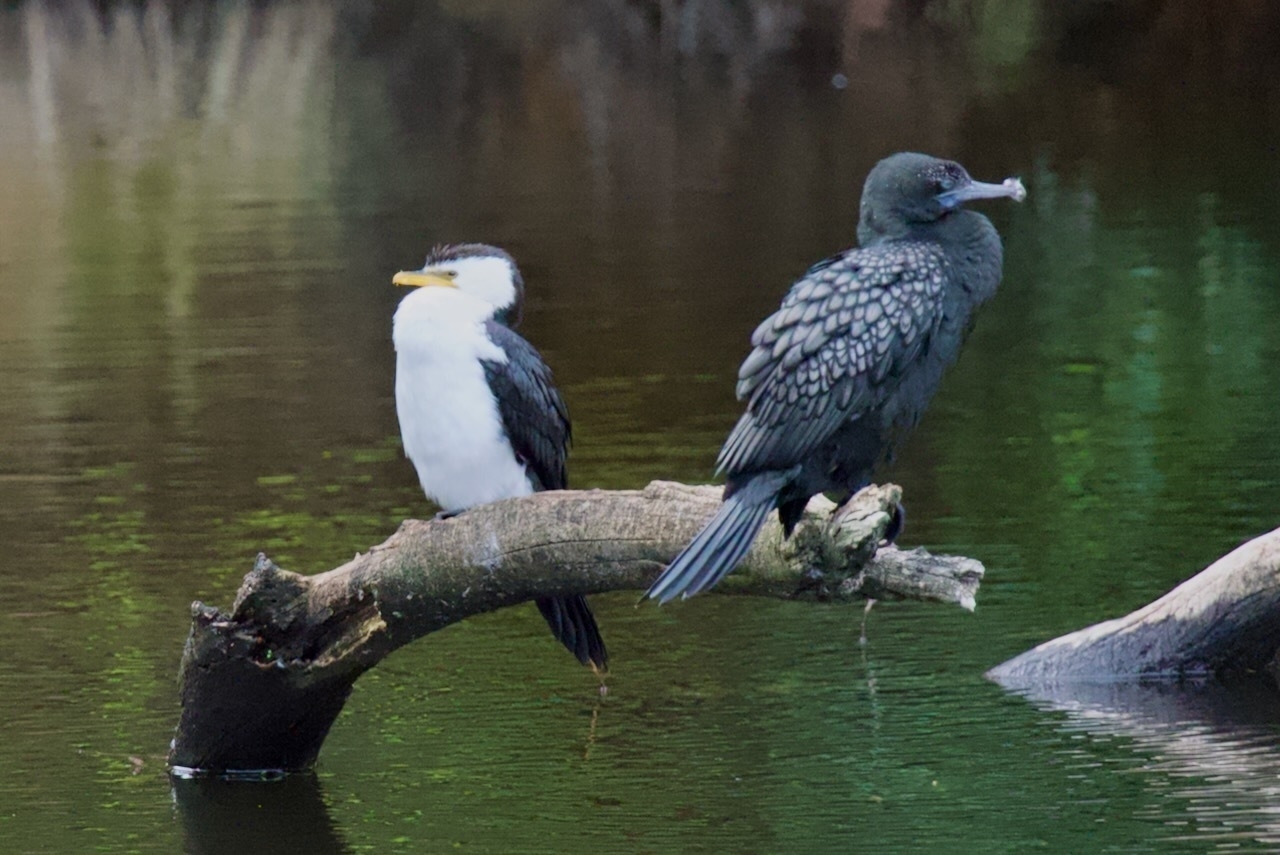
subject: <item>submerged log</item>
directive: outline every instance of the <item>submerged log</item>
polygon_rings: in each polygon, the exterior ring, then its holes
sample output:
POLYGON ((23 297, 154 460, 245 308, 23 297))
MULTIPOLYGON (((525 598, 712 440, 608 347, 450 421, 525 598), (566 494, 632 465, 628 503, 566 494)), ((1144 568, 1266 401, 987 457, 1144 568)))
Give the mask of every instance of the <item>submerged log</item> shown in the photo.
POLYGON ((1280 642, 1280 528, 1244 544, 1154 602, 1126 616, 1098 624, 1048 641, 988 671, 987 677, 1007 688, 1040 697, 1048 689, 1060 694, 1068 684, 1136 680, 1226 678, 1274 672, 1280 642))
MULTIPOLYGON (((262 555, 243 582, 229 614, 197 602, 179 674, 181 714, 168 760, 176 775, 294 771, 310 767, 358 677, 398 647, 469 616, 545 596, 644 589, 719 506, 720 489, 655 482, 642 491, 557 491, 492 503, 444 521, 406 521, 390 539, 340 567, 311 577, 284 571, 262 555)), ((867 488, 838 513, 827 499, 814 498, 793 537, 785 540, 775 516, 765 528, 742 565, 716 588, 721 592, 824 601, 907 598, 955 603, 971 610, 983 569, 977 561, 878 547, 902 491, 895 485, 867 488)))

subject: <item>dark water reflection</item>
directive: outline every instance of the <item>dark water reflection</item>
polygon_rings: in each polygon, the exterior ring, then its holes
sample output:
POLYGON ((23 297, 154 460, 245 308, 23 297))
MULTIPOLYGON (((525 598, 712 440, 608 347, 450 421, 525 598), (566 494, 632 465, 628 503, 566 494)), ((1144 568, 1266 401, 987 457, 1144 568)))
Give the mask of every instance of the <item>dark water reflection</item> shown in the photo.
POLYGON ((1280 213, 1278 15, 1265 4, 922 2, 538 3, 11 4, 0 10, 0 524, 7 559, 0 571, 0 837, 6 851, 273 850, 686 851, 969 850, 1134 851, 1275 846, 1276 728, 1267 696, 1142 689, 1127 697, 1014 698, 980 679, 984 669, 1040 640, 1140 605, 1247 538, 1274 527, 1280 500, 1280 213), (391 393, 389 276, 439 240, 485 238, 514 251, 531 286, 526 331, 553 364, 575 418, 574 483, 610 487, 705 477, 736 410, 731 384, 749 332, 802 268, 851 242, 862 175, 884 153, 906 147, 955 155, 983 177, 1024 176, 1029 203, 990 212, 1006 237, 1006 282, 890 475, 905 486, 912 516, 905 540, 979 557, 989 570, 974 616, 901 603, 873 611, 866 649, 850 611, 712 596, 660 612, 607 596, 597 606, 618 664, 607 695, 557 651, 525 609, 473 620, 401 653, 362 681, 326 748, 317 775, 268 792, 169 783, 162 763, 175 715, 174 672, 192 598, 225 603, 258 548, 294 570, 321 570, 382 539, 405 516, 428 511, 399 449, 391 393))
POLYGON ((212 780, 173 780, 173 794, 177 812, 181 822, 184 851, 191 853, 216 853, 235 852, 253 855, 288 851, 332 855, 351 852, 330 817, 321 785, 314 775, 299 775, 269 784, 212 780))

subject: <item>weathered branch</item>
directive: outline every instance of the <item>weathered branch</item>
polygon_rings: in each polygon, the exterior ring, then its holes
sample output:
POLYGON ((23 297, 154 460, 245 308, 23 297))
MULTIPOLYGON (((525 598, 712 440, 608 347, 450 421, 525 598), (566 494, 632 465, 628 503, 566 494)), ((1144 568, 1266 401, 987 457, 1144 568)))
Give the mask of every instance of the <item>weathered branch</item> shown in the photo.
POLYGON ((1131 614, 1053 639, 992 669, 986 676, 1006 687, 1038 696, 1049 689, 1059 693, 1063 684, 1155 678, 1195 678, 1256 674, 1273 669, 1280 642, 1280 528, 1239 547, 1164 596, 1131 614))
MULTIPOLYGON (((397 647, 471 615, 545 596, 644 588, 714 512, 721 498, 719 489, 657 482, 642 491, 563 491, 494 503, 443 521, 408 521, 387 541, 334 570, 308 577, 285 571, 262 556, 244 580, 229 615, 196 602, 180 674, 181 716, 169 760, 177 771, 297 770, 310 766, 356 679, 397 647)), ((983 568, 977 561, 877 548, 901 491, 890 485, 866 489, 833 518, 831 502, 815 498, 795 535, 786 541, 775 518, 767 525, 744 563, 716 588, 724 592, 831 601, 900 597, 956 603, 971 609, 983 568)))

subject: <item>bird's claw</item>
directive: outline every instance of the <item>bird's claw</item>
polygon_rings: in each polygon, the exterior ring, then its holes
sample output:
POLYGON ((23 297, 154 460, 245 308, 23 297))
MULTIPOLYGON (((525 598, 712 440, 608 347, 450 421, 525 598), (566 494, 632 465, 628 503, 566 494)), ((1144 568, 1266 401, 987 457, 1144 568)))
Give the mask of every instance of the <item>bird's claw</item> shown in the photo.
POLYGON ((901 502, 896 502, 892 512, 889 523, 884 532, 881 545, 892 545, 900 535, 905 527, 905 521, 906 515, 905 508, 901 502))

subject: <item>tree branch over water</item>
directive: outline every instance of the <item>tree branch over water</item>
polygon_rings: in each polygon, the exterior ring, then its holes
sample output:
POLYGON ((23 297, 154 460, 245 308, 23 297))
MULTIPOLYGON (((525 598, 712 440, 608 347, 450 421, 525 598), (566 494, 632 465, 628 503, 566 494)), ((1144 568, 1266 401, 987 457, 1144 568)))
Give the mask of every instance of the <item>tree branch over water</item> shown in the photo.
MULTIPOLYGON (((561 491, 492 503, 445 521, 406 521, 391 538, 338 568, 311 577, 284 571, 260 554, 228 614, 196 602, 180 674, 181 715, 169 760, 177 773, 308 769, 358 677, 397 648, 469 616, 543 596, 644 589, 718 506, 720 490, 655 481, 642 491, 561 491)), ((987 675, 1006 687, 1036 697, 1074 695, 1068 687, 1173 676, 1200 678, 1273 671, 1280 640, 1280 533, 1279 529, 1247 543, 1163 597, 1129 615, 1055 639, 1000 665, 987 675)), ((866 489, 837 515, 826 499, 815 498, 792 539, 786 540, 772 518, 742 564, 715 592, 847 603, 872 598, 912 598, 972 607, 983 569, 976 560, 878 547, 901 488, 891 485, 866 489)))
MULTIPOLYGON (((299 770, 310 766, 358 677, 400 646, 472 615, 546 596, 644 589, 719 506, 720 489, 656 481, 641 491, 561 491, 496 502, 443 521, 406 521, 390 539, 340 567, 311 577, 283 571, 262 554, 243 582, 229 614, 197 602, 180 672, 181 715, 169 760, 177 771, 299 770)), ((784 539, 776 517, 767 525, 743 564, 716 589, 720 592, 831 602, 904 597, 972 607, 983 569, 977 561, 877 547, 902 490, 890 485, 865 489, 837 515, 831 502, 815 498, 792 539, 784 539)))

